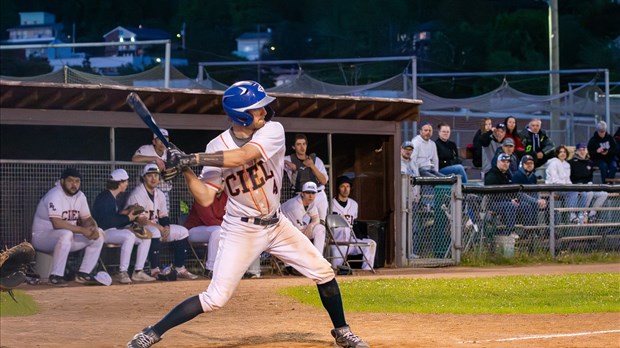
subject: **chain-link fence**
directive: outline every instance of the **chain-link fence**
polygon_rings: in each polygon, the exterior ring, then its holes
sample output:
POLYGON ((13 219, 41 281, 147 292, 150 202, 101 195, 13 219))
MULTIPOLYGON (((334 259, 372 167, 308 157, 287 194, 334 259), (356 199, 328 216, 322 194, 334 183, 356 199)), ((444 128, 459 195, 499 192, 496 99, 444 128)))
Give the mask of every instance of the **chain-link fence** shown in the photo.
MULTIPOLYGON (((40 200, 58 181, 61 173, 66 167, 76 168, 82 174, 81 190, 86 196, 91 209, 97 195, 105 189, 105 184, 112 170, 116 168, 123 168, 128 172, 130 185, 126 193, 128 195, 138 184, 144 165, 131 162, 92 162, 82 161, 78 162, 29 160, 0 160, 0 245, 15 245, 24 240, 31 240, 31 227, 36 208, 40 200)), ((183 224, 183 215, 187 213, 183 207, 191 207, 193 200, 182 177, 177 177, 172 181, 168 197, 170 210, 169 215, 173 224, 183 224)), ((282 202, 293 197, 294 193, 286 176, 283 183, 281 198, 282 202)), ((170 264, 172 257, 172 251, 165 247, 162 250, 162 262, 170 264)), ((194 256, 188 251, 188 261, 194 256)), ((199 174, 200 169, 196 167, 196 173, 199 174)), ((263 260, 266 265, 267 261, 263 260)))
POLYGON ((528 185, 485 186, 467 185, 461 187, 460 182, 454 178, 410 178, 403 176, 405 213, 403 217, 406 228, 406 257, 408 265, 419 266, 439 266, 459 263, 463 258, 485 260, 520 257, 556 257, 572 253, 592 254, 597 253, 620 253, 620 187, 607 185, 528 185))

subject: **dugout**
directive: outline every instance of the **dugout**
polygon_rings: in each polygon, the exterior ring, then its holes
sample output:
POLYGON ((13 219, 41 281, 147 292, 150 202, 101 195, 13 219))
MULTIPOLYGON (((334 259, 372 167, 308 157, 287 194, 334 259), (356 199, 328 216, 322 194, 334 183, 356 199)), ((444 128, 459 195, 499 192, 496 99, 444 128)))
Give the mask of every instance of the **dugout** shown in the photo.
MULTIPOLYGON (((124 102, 127 94, 133 91, 140 95, 160 126, 170 130, 172 141, 187 152, 203 151, 207 142, 230 125, 221 107, 221 91, 186 89, 140 88, 121 86, 108 86, 23 82, 0 80, 0 160, 69 161, 100 161, 112 165, 129 161, 136 148, 150 141, 152 134, 124 102)), ((400 266, 403 259, 400 225, 402 208, 400 204, 401 181, 400 174, 401 121, 418 120, 421 101, 408 99, 269 93, 278 99, 273 103, 277 120, 282 123, 287 133, 287 154, 291 153, 292 139, 296 133, 305 133, 309 139, 309 152, 315 152, 329 166, 330 184, 337 175, 347 174, 355 177, 351 196, 360 204, 360 220, 385 221, 385 263, 400 266)), ((24 231, 18 231, 17 240, 30 239, 29 227, 24 231)), ((22 222, 23 226, 30 226, 32 215, 22 222)), ((10 213, 2 208, 2 221, 11 221, 3 216, 10 213)), ((4 233, 15 226, 1 226, 4 233)), ((3 205, 12 203, 3 197, 3 205)))

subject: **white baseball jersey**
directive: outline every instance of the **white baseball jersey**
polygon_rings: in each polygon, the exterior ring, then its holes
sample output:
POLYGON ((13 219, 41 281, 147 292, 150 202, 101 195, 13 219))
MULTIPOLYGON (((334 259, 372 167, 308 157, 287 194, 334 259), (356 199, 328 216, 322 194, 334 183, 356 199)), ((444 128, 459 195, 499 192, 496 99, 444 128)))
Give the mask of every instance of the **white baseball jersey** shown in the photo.
MULTIPOLYGON (((284 153, 285 141, 284 130, 281 124, 277 122, 271 121, 254 133, 248 143, 260 150, 262 158, 234 168, 221 168, 205 166, 202 171, 201 180, 214 190, 218 191, 223 177, 229 199, 226 207, 226 215, 233 217, 261 217, 274 215, 280 207, 280 196, 284 162, 284 153)), ((208 144, 206 148, 206 153, 240 148, 233 139, 230 130, 226 130, 208 144)))
MULTIPOLYGON (((336 198, 333 198, 331 206, 332 208, 332 213, 338 214, 344 216, 345 220, 352 226, 354 222, 358 217, 358 203, 352 199, 348 198, 346 206, 342 207, 338 202, 336 198)), ((334 236, 335 240, 340 241, 348 241, 352 232, 350 228, 337 228, 334 232, 334 236)))
POLYGON ((314 205, 314 202, 309 205, 307 209, 304 207, 303 202, 301 195, 297 195, 297 196, 290 199, 283 203, 281 207, 282 212, 296 227, 302 231, 306 229, 307 225, 311 222, 313 218, 318 218, 319 215, 318 210, 314 205))
POLYGON ((70 196, 65 193, 58 182, 55 187, 48 191, 44 197, 40 201, 38 205, 34 216, 32 229, 33 233, 38 233, 53 230, 51 218, 58 218, 66 221, 74 225, 77 225, 78 220, 87 218, 91 216, 90 210, 85 195, 79 190, 74 196, 70 196))
MULTIPOLYGON (((320 172, 328 178, 329 178, 327 171, 324 164, 322 160, 317 156, 314 162, 316 167, 319 171, 320 172)), ((284 168, 290 182, 294 185, 295 183, 295 178, 293 178, 293 173, 286 165, 284 168)), ((319 191, 323 191, 325 190, 325 186, 317 182, 318 189, 319 191)), ((283 160, 291 162, 291 155, 287 155, 283 160)), ((304 170, 307 168, 297 168, 297 170, 304 170)))
POLYGON ((142 214, 148 214, 149 220, 155 223, 159 223, 160 218, 168 217, 168 210, 166 204, 166 200, 163 192, 156 188, 154 191, 154 199, 151 199, 143 183, 135 188, 131 193, 127 201, 126 206, 129 206, 137 203, 145 208, 145 212, 142 214))
POLYGON ((155 147, 151 144, 146 144, 148 145, 143 145, 136 150, 133 156, 137 155, 148 156, 152 156, 160 158, 161 160, 165 162, 167 157, 167 153, 165 150, 161 156, 155 151, 155 147))

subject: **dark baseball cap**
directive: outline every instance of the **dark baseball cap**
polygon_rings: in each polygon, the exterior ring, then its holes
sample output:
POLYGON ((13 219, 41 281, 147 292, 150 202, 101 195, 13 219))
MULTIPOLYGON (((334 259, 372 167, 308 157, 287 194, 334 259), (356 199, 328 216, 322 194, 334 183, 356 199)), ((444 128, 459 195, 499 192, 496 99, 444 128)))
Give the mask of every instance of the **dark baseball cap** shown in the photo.
POLYGON ((497 129, 501 129, 506 130, 506 128, 505 124, 501 123, 497 123, 499 124, 496 124, 495 128, 497 129))
POLYGON ((579 143, 576 145, 576 149, 586 148, 587 150, 587 144, 585 143, 579 143))
POLYGON ((513 146, 513 147, 515 146, 514 141, 512 138, 505 138, 502 143, 502 146, 513 146))
POLYGON ((336 186, 337 188, 344 183, 349 183, 347 184, 352 185, 353 182, 352 179, 345 175, 341 175, 343 176, 339 176, 336 180, 336 186))
POLYGON ((521 164, 524 164, 529 161, 535 162, 533 157, 530 155, 524 155, 521 160, 521 164))
POLYGON ((73 177, 80 178, 81 180, 81 174, 77 169, 73 168, 66 168, 61 174, 61 179, 65 179, 70 176, 73 177))

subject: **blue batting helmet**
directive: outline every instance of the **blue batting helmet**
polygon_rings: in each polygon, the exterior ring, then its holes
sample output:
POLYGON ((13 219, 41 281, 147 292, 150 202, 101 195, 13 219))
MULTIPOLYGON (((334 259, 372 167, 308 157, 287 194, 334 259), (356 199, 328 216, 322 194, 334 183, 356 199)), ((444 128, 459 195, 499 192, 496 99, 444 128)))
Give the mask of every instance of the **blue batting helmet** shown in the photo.
POLYGON ((230 117, 232 121, 243 126, 249 126, 253 121, 253 116, 246 111, 265 107, 267 111, 266 121, 268 121, 273 117, 274 113, 273 109, 268 105, 276 99, 267 95, 263 87, 258 83, 254 81, 240 81, 229 87, 224 93, 222 100, 223 107, 226 114, 230 117))

